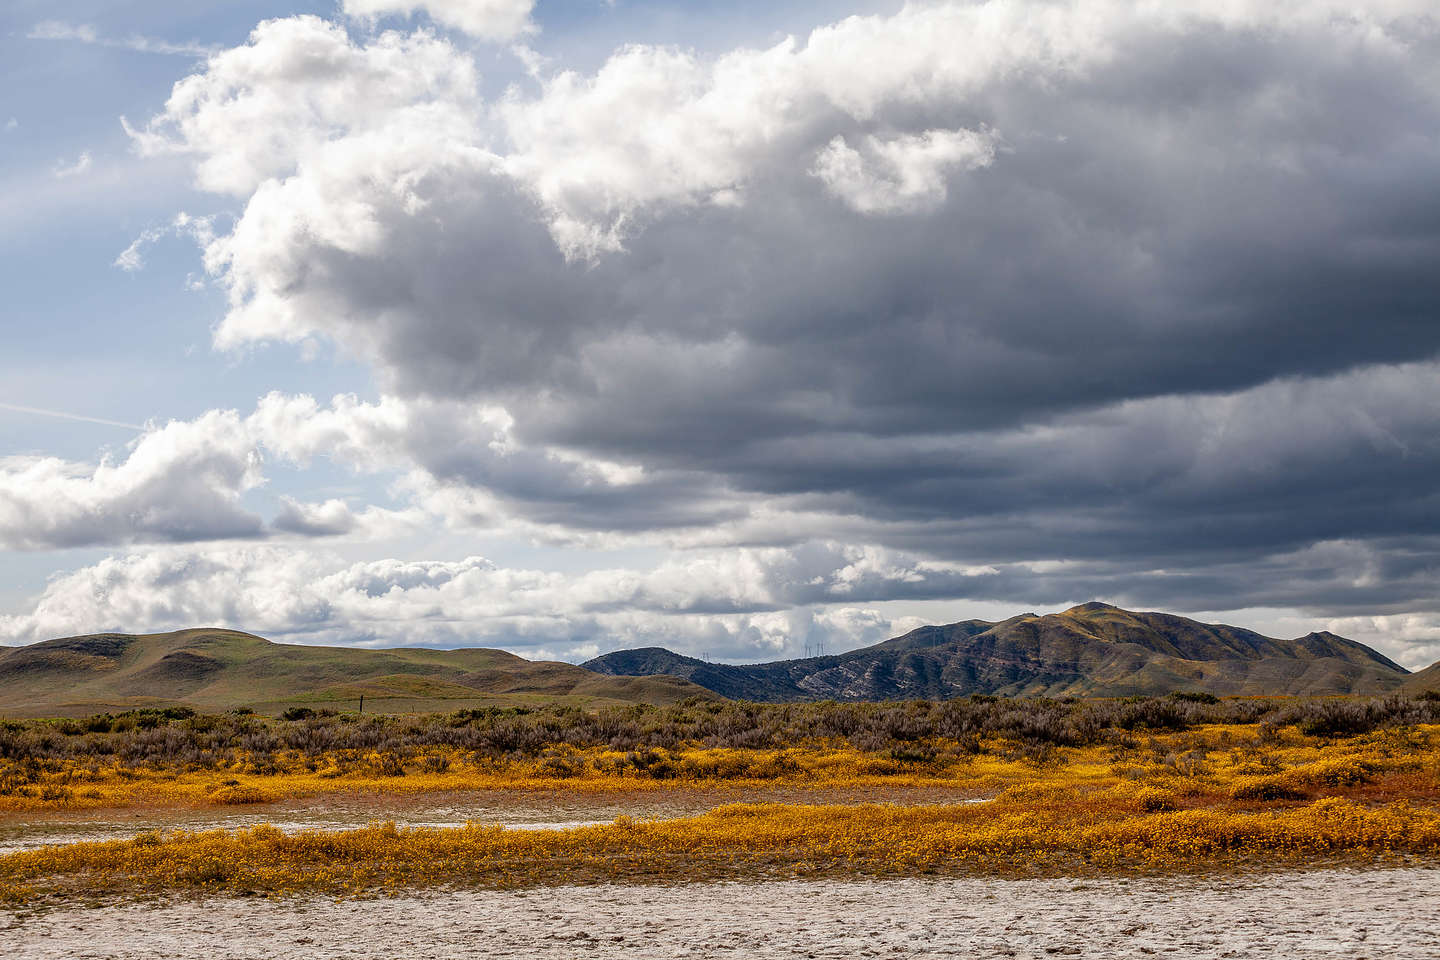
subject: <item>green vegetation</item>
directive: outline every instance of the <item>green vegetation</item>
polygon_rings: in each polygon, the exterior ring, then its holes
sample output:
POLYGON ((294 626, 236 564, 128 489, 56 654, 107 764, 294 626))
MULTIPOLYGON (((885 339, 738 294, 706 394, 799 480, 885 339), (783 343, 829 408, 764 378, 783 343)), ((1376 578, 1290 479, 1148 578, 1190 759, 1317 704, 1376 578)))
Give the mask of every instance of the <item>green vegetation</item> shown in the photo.
POLYGON ((1221 726, 1258 725, 1262 734, 1293 726, 1303 737, 1352 737, 1382 729, 1440 723, 1440 698, 1393 695, 1375 699, 1208 698, 1182 693, 1164 697, 1105 700, 1004 699, 985 696, 938 702, 763 704, 692 699, 665 706, 636 704, 587 710, 569 706, 484 708, 421 716, 360 716, 296 708, 286 720, 247 714, 202 715, 183 708, 135 711, 77 719, 15 720, 0 723, 0 764, 41 768, 53 762, 91 759, 149 769, 220 769, 241 761, 265 769, 285 757, 326 757, 337 751, 379 752, 406 764, 431 748, 445 748, 488 759, 534 758, 560 747, 622 751, 677 750, 682 748, 778 750, 802 745, 841 744, 868 753, 882 753, 906 764, 934 760, 939 741, 952 753, 977 753, 984 742, 1003 741, 1025 758, 1042 761, 1056 748, 1119 744, 1132 747, 1137 737, 1221 726))
POLYGON ((498 650, 477 648, 444 651, 417 648, 365 649, 279 644, 235 630, 200 629, 149 635, 102 634, 49 641, 0 653, 0 710, 7 716, 74 716, 176 706, 216 712, 244 706, 272 715, 294 706, 356 710, 363 696, 367 712, 423 712, 492 706, 536 706, 547 703, 595 706, 636 702, 669 703, 691 695, 711 695, 686 681, 668 677, 622 678, 602 676, 570 664, 533 662, 498 650))

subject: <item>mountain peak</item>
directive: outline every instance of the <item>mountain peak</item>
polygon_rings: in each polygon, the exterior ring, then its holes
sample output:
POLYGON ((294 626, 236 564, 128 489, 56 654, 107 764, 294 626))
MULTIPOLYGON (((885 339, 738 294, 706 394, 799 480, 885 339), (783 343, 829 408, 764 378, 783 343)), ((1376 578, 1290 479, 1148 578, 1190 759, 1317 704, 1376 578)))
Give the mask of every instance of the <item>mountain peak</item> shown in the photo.
POLYGON ((1276 640, 1236 626, 1203 623, 1173 614, 1129 611, 1101 601, 1091 601, 1051 615, 1022 614, 997 623, 973 621, 923 627, 873 646, 825 657, 743 665, 703 664, 663 650, 616 651, 584 664, 587 668, 612 675, 640 676, 664 673, 681 676, 730 698, 771 701, 947 698, 976 693, 1023 696, 1111 696, 1156 695, 1179 690, 1198 690, 1220 695, 1307 695, 1387 692, 1402 684, 1409 672, 1366 646, 1321 632, 1299 640, 1276 640))
POLYGON ((1099 601, 1090 601, 1072 607, 1063 612, 1067 614, 1088 613, 1114 611, 1121 609, 1113 605, 1099 601))

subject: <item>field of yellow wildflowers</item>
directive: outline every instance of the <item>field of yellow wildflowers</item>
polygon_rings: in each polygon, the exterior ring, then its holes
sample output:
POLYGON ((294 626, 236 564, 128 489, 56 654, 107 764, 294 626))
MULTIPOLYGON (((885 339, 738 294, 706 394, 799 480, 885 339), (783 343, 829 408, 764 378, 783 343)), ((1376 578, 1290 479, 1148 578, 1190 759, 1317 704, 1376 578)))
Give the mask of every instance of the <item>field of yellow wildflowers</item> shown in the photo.
POLYGON ((0 817, 19 822, 48 812, 251 805, 340 793, 416 796, 439 792, 477 795, 503 791, 617 797, 723 789, 729 801, 699 816, 647 821, 629 819, 564 830, 511 830, 478 822, 452 829, 406 828, 378 822, 343 831, 283 831, 267 825, 232 831, 143 833, 129 839, 45 847, 0 856, 0 899, 20 905, 48 895, 143 894, 183 891, 364 893, 428 884, 507 886, 595 880, 655 881, 816 874, 1043 873, 1375 861, 1386 858, 1440 858, 1440 720, 1433 701, 1170 701, 776 706, 698 704, 633 712, 627 717, 497 715, 365 720, 173 717, 11 724, 0 734, 0 817), (923 803, 833 803, 842 792, 909 787, 923 803), (795 802, 745 802, 784 787, 795 802))

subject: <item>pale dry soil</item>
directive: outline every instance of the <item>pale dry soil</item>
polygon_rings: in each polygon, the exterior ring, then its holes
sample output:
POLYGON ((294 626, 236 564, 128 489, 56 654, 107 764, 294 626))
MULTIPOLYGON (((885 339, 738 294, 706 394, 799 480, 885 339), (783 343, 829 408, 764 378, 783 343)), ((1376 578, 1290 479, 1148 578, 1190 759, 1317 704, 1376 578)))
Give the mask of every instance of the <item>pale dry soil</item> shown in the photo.
POLYGON ((1440 868, 1392 868, 1365 870, 1321 870, 1242 877, 1035 880, 935 879, 912 880, 731 882, 658 887, 609 885, 508 891, 434 891, 378 900, 293 899, 274 902, 224 898, 166 903, 54 908, 32 914, 0 913, 0 956, 11 958, 191 958, 213 960, 322 958, 443 960, 474 957, 537 958, 884 958, 965 957, 1375 958, 1406 960, 1440 957, 1440 868))
POLYGON ((513 829, 555 829, 611 822, 623 814, 640 820, 700 815, 721 804, 739 802, 833 803, 888 802, 905 804, 974 802, 983 799, 949 787, 808 787, 778 786, 737 788, 723 786, 639 791, 530 790, 514 789, 445 792, 424 794, 341 792, 274 803, 234 806, 0 812, 0 855, 54 844, 125 839, 147 831, 197 831, 251 827, 264 823, 289 831, 351 829, 376 820, 392 820, 401 827, 458 827, 470 822, 501 825, 513 829))

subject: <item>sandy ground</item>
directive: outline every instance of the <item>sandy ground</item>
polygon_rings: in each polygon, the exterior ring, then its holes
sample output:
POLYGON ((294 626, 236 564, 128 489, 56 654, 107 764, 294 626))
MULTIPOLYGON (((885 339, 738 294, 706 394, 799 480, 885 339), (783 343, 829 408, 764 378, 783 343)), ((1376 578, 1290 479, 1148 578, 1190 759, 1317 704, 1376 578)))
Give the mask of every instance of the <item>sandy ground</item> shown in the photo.
POLYGON ((1289 958, 1341 957, 1416 960, 1440 957, 1440 869, 1399 868, 1363 871, 1329 870, 1239 878, 1182 879, 789 881, 654 887, 620 886, 566 887, 511 892, 437 892, 368 901, 214 899, 158 905, 59 908, 28 916, 0 913, 0 956, 11 958, 286 958, 531 958, 775 958, 1078 957, 1289 958))

